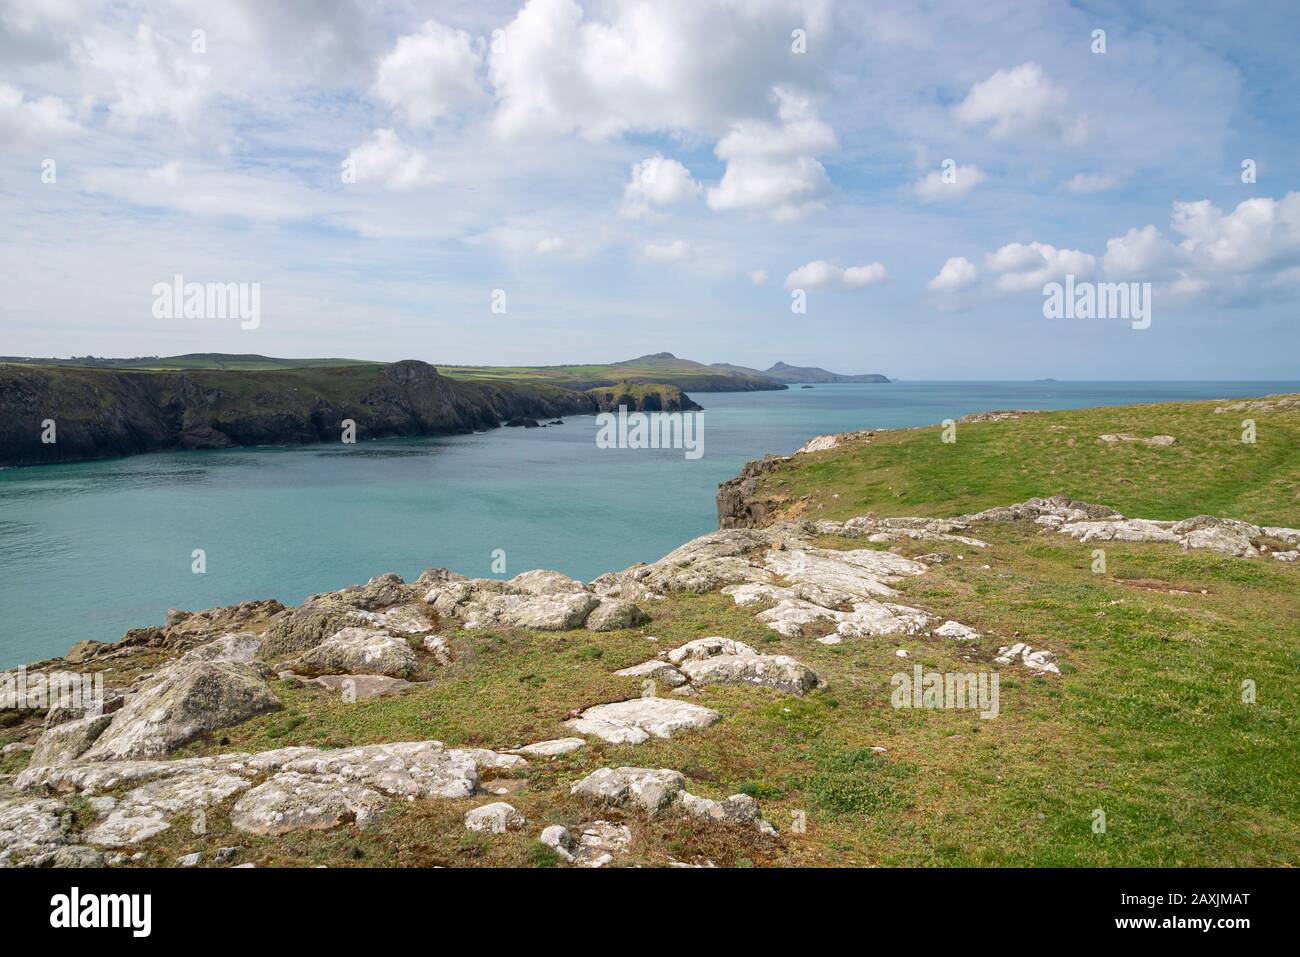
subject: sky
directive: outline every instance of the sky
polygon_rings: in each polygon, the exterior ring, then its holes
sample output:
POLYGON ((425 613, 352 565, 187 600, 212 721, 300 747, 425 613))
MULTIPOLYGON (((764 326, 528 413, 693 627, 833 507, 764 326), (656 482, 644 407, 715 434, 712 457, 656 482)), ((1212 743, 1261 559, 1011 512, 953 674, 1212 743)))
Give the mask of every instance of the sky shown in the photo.
POLYGON ((203 351, 503 365, 614 361, 652 352, 766 368, 776 361, 911 379, 1300 379, 1300 57, 1300 4, 1253 4, 752 0, 361 2, 0 0, 0 355, 165 355, 203 351), (1071 275, 1077 283, 1150 283, 1150 321, 1045 318, 1045 288, 1071 275), (157 285, 184 282, 257 284, 261 314, 255 325, 224 316, 159 317, 157 285))

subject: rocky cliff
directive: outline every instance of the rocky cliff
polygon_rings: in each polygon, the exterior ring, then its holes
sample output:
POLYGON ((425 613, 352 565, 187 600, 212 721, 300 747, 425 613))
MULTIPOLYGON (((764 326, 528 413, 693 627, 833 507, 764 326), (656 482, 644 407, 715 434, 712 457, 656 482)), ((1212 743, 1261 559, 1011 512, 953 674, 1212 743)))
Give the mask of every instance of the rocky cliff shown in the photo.
MULTIPOLYGON (((398 436, 461 433, 498 427, 504 420, 595 413, 608 406, 605 397, 528 381, 469 381, 446 378, 428 363, 408 359, 391 364, 264 371, 200 370, 172 371, 129 371, 83 368, 0 365, 0 465, 51 464, 169 449, 204 449, 267 444, 297 444, 340 440, 345 419, 355 422, 357 440, 398 436), (54 442, 41 441, 49 432, 52 421, 54 442)), ((672 385, 609 390, 613 404, 649 411, 699 408, 672 385)))

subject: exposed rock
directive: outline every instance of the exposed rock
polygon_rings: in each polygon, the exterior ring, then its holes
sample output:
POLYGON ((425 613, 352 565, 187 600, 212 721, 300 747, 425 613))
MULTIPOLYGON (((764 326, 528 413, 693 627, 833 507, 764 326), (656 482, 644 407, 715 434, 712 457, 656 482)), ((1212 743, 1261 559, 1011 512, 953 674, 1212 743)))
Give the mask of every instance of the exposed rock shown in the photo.
POLYGON ((450 664, 452 660, 449 637, 442 635, 432 635, 425 638, 422 643, 425 650, 432 655, 437 663, 444 666, 450 664))
POLYGON ((677 798, 677 804, 687 815, 717 822, 738 825, 755 825, 762 833, 772 836, 776 835, 776 829, 762 818, 758 803, 753 797, 743 794, 735 794, 722 801, 704 798, 682 791, 677 798))
POLYGON ((344 603, 366 611, 374 611, 407 602, 416 596, 416 589, 406 585, 401 577, 394 573, 387 573, 371 579, 363 586, 344 589, 327 596, 344 603))
MULTIPOLYGON (((802 695, 820 684, 820 679, 813 671, 794 659, 783 655, 762 655, 749 645, 719 636, 690 641, 663 654, 678 669, 677 674, 683 675, 696 685, 748 683, 770 687, 790 693, 802 695)), ((641 670, 649 672, 652 661, 633 669, 626 669, 618 674, 641 670)), ((665 668, 674 669, 662 662, 658 663, 665 668)))
POLYGON ((527 823, 524 817, 511 805, 505 802, 495 802, 469 810, 464 817, 464 826, 467 830, 487 833, 502 834, 509 830, 522 829, 527 823))
POLYGON ((589 614, 601 601, 595 596, 587 593, 533 596, 504 595, 489 599, 479 613, 467 615, 464 626, 469 629, 502 626, 548 631, 568 630, 581 627, 589 614))
POLYGON ((251 633, 233 633, 192 649, 182 656, 181 661, 205 661, 247 664, 253 663, 262 644, 261 636, 251 633))
POLYGON ((26 863, 31 866, 42 868, 100 868, 106 866, 106 859, 103 853, 93 848, 79 844, 73 844, 60 847, 29 859, 26 863))
POLYGON ((597 632, 626 629, 636 627, 649 621, 651 617, 633 602, 623 599, 602 599, 599 604, 590 614, 586 621, 586 626, 589 630, 597 632))
POLYGON ((683 701, 660 698, 639 698, 589 707, 577 717, 564 723, 580 734, 590 734, 612 743, 643 743, 651 737, 667 738, 683 730, 698 729, 710 726, 721 718, 719 712, 683 701))
POLYGON ((110 648, 108 644, 98 641, 87 639, 75 643, 64 656, 64 660, 70 663, 77 664, 89 661, 110 648))
POLYGON ((966 625, 952 620, 948 620, 931 632, 936 636, 962 641, 974 640, 979 638, 978 631, 966 625))
POLYGON ((1111 444, 1129 442, 1140 442, 1149 446, 1158 447, 1166 447, 1176 443, 1176 437, 1168 435, 1156 435, 1145 438, 1129 433, 1119 433, 1117 434, 1104 434, 1099 436, 1099 440, 1105 443, 1111 444))
POLYGON ((574 861, 579 867, 597 868, 607 866, 630 851, 633 839, 631 829, 626 825, 601 820, 597 820, 582 826, 577 842, 577 848, 574 854, 574 861))
POLYGON ((112 714, 81 718, 59 724, 44 731, 33 750, 28 766, 33 767, 71 763, 83 755, 91 747, 113 720, 112 714))
POLYGON ((1170 529, 1174 523, 1139 519, 1118 519, 1105 521, 1085 521, 1068 523, 1061 526, 1060 531, 1084 543, 1095 541, 1114 541, 1176 543, 1180 540, 1170 529))
POLYGON ((280 702, 250 666, 219 662, 197 661, 172 665, 159 674, 155 680, 140 691, 118 712, 85 756, 86 760, 117 760, 170 753, 202 734, 239 723, 257 715, 281 708, 280 702))
POLYGON ((875 435, 877 430, 863 430, 818 436, 809 440, 793 454, 798 455, 830 450, 849 442, 869 439, 875 435))
POLYGON ((67 837, 63 803, 54 799, 0 801, 0 866, 25 855, 51 850, 66 843, 67 837))
POLYGON ((586 585, 559 572, 537 569, 524 572, 505 583, 507 591, 512 594, 537 596, 561 594, 581 594, 587 591, 586 585))
POLYGON ((421 635, 433 630, 433 623, 429 618, 424 604, 408 604, 390 608, 383 612, 359 611, 356 616, 367 625, 397 635, 421 635))
POLYGON ((263 643, 258 652, 259 659, 265 661, 279 661, 313 648, 345 627, 361 624, 363 620, 355 608, 329 598, 310 600, 297 608, 283 611, 274 618, 265 633, 263 643))
POLYGON ((349 627, 343 629, 297 658, 291 664, 295 671, 307 674, 339 673, 384 675, 396 678, 408 678, 418 669, 419 661, 414 651, 406 641, 377 630, 359 627, 349 627))
POLYGON ((655 659, 640 664, 614 672, 617 676, 647 679, 663 683, 671 687, 679 687, 687 683, 687 677, 669 663, 655 659))
POLYGON ((668 807, 685 788, 685 779, 681 773, 670 769, 651 769, 628 767, 598 769, 571 787, 571 794, 581 797, 591 802, 614 808, 636 808, 653 815, 668 807))
POLYGON ((553 757, 565 754, 583 747, 587 744, 585 739, 577 737, 568 737, 537 742, 512 750, 508 753, 525 755, 529 757, 553 757))
POLYGON ((316 677, 310 682, 344 696, 353 701, 362 701, 372 698, 402 693, 409 689, 419 687, 420 683, 379 675, 360 674, 356 675, 342 675, 333 674, 316 677))
POLYGON ((1032 647, 1024 643, 1017 643, 1010 646, 1000 647, 994 661, 999 664, 1008 665, 1018 663, 1033 670, 1060 674, 1057 663, 1057 656, 1052 652, 1044 650, 1034 651, 1032 647))
POLYGON ((388 802, 377 792, 366 787, 335 780, 321 780, 294 772, 282 772, 245 794, 235 804, 230 813, 231 824, 239 830, 259 835, 274 836, 305 829, 318 830, 330 829, 346 822, 355 822, 358 827, 366 827, 375 822, 388 802))
POLYGON ((567 828, 560 825, 552 825, 544 828, 539 837, 540 842, 550 847, 561 859, 571 863, 575 860, 574 851, 578 845, 567 828))
POLYGON ((1276 560, 1286 562, 1294 562, 1300 559, 1300 550, 1276 551, 1271 556, 1276 560))
POLYGON ((714 636, 693 640, 663 653, 668 661, 677 666, 688 661, 696 661, 720 655, 758 654, 753 647, 743 643, 720 636, 714 636))
POLYGON ((202 858, 202 852, 194 852, 178 857, 176 863, 181 867, 193 867, 198 865, 202 858))

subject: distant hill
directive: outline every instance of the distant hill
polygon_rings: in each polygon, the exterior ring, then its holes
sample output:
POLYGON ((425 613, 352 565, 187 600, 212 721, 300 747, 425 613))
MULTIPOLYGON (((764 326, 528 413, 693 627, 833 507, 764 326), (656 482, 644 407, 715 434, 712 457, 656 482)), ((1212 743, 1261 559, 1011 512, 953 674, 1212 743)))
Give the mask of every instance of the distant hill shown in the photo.
MULTIPOLYGON (((628 384, 652 384, 674 386, 684 391, 725 392, 776 390, 788 388, 783 381, 755 370, 711 366, 663 352, 611 363, 546 366, 468 366, 435 364, 440 373, 450 378, 495 382, 534 381, 578 391, 628 384)), ((0 357, 0 364, 11 364, 149 371, 187 371, 198 370, 263 371, 383 365, 375 361, 340 358, 285 359, 251 354, 196 353, 167 357, 104 358, 92 356, 61 358, 0 357)))
POLYGON ((884 375, 876 374, 845 375, 833 373, 818 367, 797 367, 778 361, 767 370, 763 371, 722 363, 715 363, 712 367, 737 373, 764 377, 788 384, 819 383, 887 383, 891 381, 884 375))
POLYGON ((276 358, 253 354, 194 353, 167 357, 102 358, 93 356, 73 357, 65 359, 0 356, 0 363, 138 370, 157 370, 178 371, 206 369, 245 370, 276 370, 380 364, 369 360, 338 358, 314 358, 298 359, 276 358))
POLYGON ((661 352, 612 363, 531 367, 437 366, 442 373, 453 378, 498 380, 505 379, 540 380, 567 388, 583 390, 626 383, 636 384, 647 383, 670 385, 694 392, 727 392, 781 390, 788 387, 784 382, 756 370, 708 365, 661 352))

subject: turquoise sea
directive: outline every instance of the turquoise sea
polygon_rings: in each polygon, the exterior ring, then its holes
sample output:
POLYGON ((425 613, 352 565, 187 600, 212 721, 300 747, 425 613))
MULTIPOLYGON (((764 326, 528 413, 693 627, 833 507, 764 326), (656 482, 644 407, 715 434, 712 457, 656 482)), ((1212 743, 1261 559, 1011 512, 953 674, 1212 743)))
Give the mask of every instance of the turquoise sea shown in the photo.
POLYGON ((735 476, 745 461, 770 453, 788 454, 813 435, 871 427, 912 426, 995 408, 1061 409, 1101 405, 1237 397, 1300 390, 1298 382, 908 382, 883 385, 821 385, 778 392, 692 394, 705 407, 704 456, 688 461, 680 450, 598 449, 595 417, 570 417, 565 425, 542 429, 500 429, 487 434, 378 441, 349 446, 264 447, 236 450, 152 454, 90 463, 0 470, 0 668, 58 655, 80 639, 117 640, 128 628, 160 623, 168 607, 199 609, 256 598, 278 598, 288 604, 392 570, 410 579, 428 566, 444 566, 471 576, 492 577, 493 551, 504 550, 507 576, 540 566, 585 579, 657 557, 716 526, 714 497, 718 483, 735 476), (191 572, 193 550, 206 552, 206 574, 191 572))

